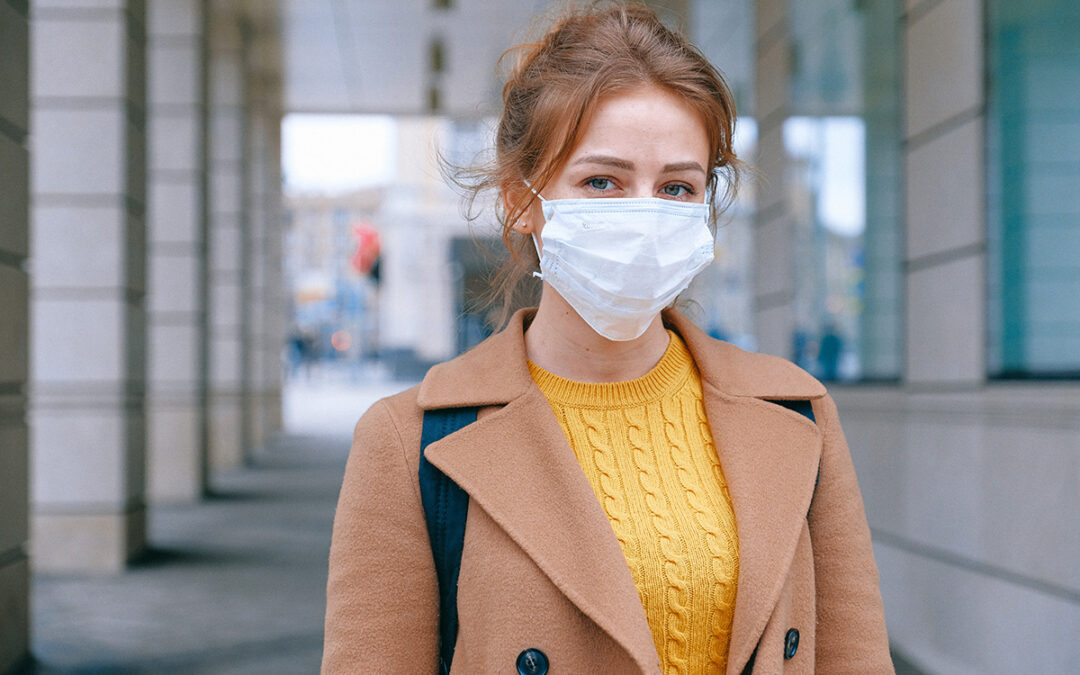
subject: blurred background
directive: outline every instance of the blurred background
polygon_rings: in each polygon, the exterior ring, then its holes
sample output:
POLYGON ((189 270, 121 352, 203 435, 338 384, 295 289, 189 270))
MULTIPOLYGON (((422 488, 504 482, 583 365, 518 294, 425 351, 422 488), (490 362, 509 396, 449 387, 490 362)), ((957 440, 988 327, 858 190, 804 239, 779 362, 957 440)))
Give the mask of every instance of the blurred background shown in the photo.
MULTIPOLYGON (((498 309, 480 303, 503 250, 490 207, 470 222, 440 173, 440 157, 466 167, 489 153, 502 90, 495 64, 503 50, 529 36, 552 3, 533 0, 0 0, 0 673, 298 673, 318 671, 330 526, 353 423, 373 400, 415 384, 431 364, 457 355, 492 332, 498 309)), ((850 443, 870 521, 890 634, 900 673, 1068 673, 1080 662, 1080 6, 1068 0, 658 0, 650 3, 670 25, 682 28, 726 76, 738 103, 737 147, 756 170, 720 223, 715 260, 688 291, 691 315, 708 333, 742 347, 785 356, 831 384, 850 443)))

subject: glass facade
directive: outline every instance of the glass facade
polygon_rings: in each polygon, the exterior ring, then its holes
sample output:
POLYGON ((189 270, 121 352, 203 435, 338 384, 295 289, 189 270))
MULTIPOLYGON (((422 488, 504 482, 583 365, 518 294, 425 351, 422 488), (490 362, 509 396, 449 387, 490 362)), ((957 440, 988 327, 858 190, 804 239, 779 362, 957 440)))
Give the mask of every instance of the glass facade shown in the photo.
MULTIPOLYGON (((752 178, 743 181, 735 201, 718 221, 714 262, 696 278, 679 304, 708 334, 748 349, 757 347, 753 332, 752 266, 754 257, 753 242, 753 213, 755 201, 755 186, 752 178)), ((747 161, 756 154, 757 133, 754 113, 754 9, 752 0, 732 0, 723 2, 690 2, 691 15, 689 23, 692 41, 721 72, 735 97, 737 116, 734 142, 737 155, 747 161)))
POLYGON ((1080 377, 1080 4, 1073 0, 1031 0, 1021 3, 1004 0, 988 0, 987 214, 988 218, 988 367, 990 377, 1080 377))
MULTIPOLYGON (((752 181, 746 180, 743 184, 734 202, 720 218, 717 227, 713 262, 695 278, 678 305, 704 330, 713 337, 731 342, 745 349, 753 350, 757 346, 753 331, 752 283, 753 245, 753 207, 756 197, 752 181)), ((734 142, 737 155, 745 158, 754 156, 756 143, 756 125, 753 118, 742 117, 737 120, 734 142)))
POLYGON ((894 0, 788 0, 792 47, 789 115, 784 124, 784 143, 787 156, 790 213, 795 225, 796 250, 794 359, 802 366, 826 380, 888 380, 900 378, 902 362, 901 223, 901 174, 898 3, 894 0))

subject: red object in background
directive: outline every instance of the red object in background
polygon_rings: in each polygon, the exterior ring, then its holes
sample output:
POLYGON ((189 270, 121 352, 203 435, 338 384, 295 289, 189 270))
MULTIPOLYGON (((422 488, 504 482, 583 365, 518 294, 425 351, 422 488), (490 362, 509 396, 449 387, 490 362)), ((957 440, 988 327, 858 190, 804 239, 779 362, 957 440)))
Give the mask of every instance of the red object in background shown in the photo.
POLYGON ((353 225, 352 232, 357 244, 357 249, 351 259, 351 264, 358 273, 365 276, 371 273, 379 256, 380 250, 380 237, 377 229, 368 221, 361 221, 353 225))
POLYGON ((343 352, 348 350, 352 345, 351 335, 348 331, 342 330, 338 330, 331 335, 331 344, 335 350, 343 352))

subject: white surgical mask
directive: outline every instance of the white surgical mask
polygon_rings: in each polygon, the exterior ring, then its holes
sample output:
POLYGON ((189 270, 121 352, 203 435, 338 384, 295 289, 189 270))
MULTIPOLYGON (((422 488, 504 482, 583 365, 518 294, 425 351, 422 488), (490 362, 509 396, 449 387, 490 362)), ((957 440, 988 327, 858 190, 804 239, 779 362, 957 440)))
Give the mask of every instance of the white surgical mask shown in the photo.
POLYGON ((618 341, 632 340, 643 334, 656 315, 686 289, 694 277, 714 259, 714 239, 708 226, 709 206, 703 203, 678 202, 656 198, 597 198, 544 200, 541 196, 544 219, 542 252, 537 244, 541 271, 534 274, 549 283, 597 333, 608 339, 618 341))

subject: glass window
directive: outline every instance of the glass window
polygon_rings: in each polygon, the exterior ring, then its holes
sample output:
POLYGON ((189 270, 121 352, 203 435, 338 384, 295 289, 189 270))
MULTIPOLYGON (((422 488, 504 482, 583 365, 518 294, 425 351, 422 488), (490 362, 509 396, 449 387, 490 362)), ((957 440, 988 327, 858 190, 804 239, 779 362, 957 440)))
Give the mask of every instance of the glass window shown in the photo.
MULTIPOLYGON (((715 261, 695 279, 678 304, 700 327, 711 335, 754 350, 752 289, 754 181, 748 176, 743 182, 735 201, 719 219, 716 235, 715 261)), ((723 2, 691 2, 690 28, 692 41, 721 72, 735 97, 737 116, 734 142, 737 156, 750 161, 756 152, 757 133, 753 107, 754 81, 754 16, 752 0, 730 0, 723 2)))
MULTIPOLYGON (((685 311, 707 334, 750 350, 757 349, 752 328, 752 316, 753 208, 755 197, 752 180, 745 180, 734 202, 718 219, 714 251, 714 261, 695 278, 676 306, 685 311)), ((737 157, 753 157, 756 145, 756 125, 753 118, 742 117, 737 120, 734 142, 737 157)))
POLYGON ((988 65, 989 75, 987 140, 988 293, 988 366, 990 377, 1080 377, 1080 4, 1073 0, 1032 0, 1022 3, 1007 0, 988 1, 988 65))
POLYGON ((898 35, 899 4, 894 0, 788 0, 792 47, 789 115, 784 124, 784 144, 788 159, 789 206, 795 227, 796 249, 794 358, 800 365, 826 380, 875 380, 899 378, 901 371, 901 320, 902 310, 900 252, 901 212, 899 204, 901 178, 898 35))

